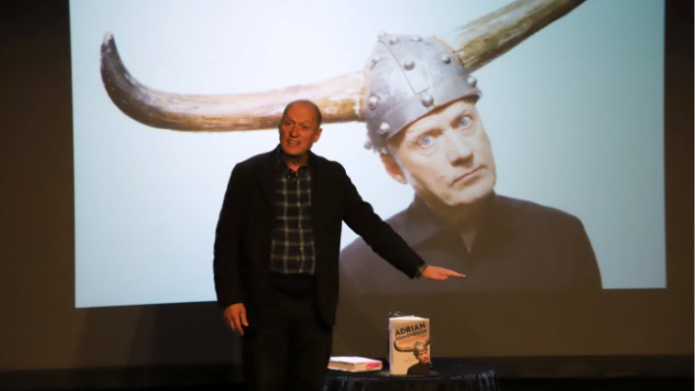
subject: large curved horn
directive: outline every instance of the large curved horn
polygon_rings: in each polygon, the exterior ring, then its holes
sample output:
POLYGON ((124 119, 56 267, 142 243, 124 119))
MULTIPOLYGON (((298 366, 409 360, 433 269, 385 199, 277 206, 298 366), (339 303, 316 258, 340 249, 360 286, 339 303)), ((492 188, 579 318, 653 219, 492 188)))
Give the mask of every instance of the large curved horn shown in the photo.
MULTIPOLYGON (((400 352, 413 352, 415 349, 415 345, 414 345, 409 348, 405 348, 398 346, 397 341, 394 341, 393 344, 395 349, 400 352)), ((420 341, 426 346, 428 346, 430 343, 430 339, 428 338, 423 341, 420 341)))
POLYGON ((399 347, 396 341, 394 341, 393 344, 396 351, 401 352, 412 352, 414 351, 414 347, 407 348, 399 347))
POLYGON ((473 72, 506 52, 549 24, 565 15, 586 0, 519 0, 469 23, 439 38, 452 48, 463 65, 469 72, 473 72))
POLYGON ((364 78, 362 72, 333 78, 319 83, 300 86, 292 86, 267 92, 229 95, 187 95, 164 92, 147 87, 132 77, 121 61, 113 36, 106 33, 101 49, 101 74, 106 89, 113 102, 126 114, 138 121, 153 127, 189 131, 218 131, 251 130, 276 128, 286 104, 294 99, 310 99, 320 106, 325 122, 341 122, 358 120, 359 107, 362 97, 364 78))
MULTIPOLYGON (((103 81, 110 97, 122 111, 137 121, 153 127, 190 131, 223 131, 267 129, 276 127, 286 104, 294 99, 310 99, 317 103, 322 110, 325 123, 364 120, 362 103, 365 79, 363 72, 336 77, 314 84, 293 86, 264 92, 232 95, 187 95, 164 92, 147 87, 131 76, 121 61, 112 34, 106 34, 101 50, 101 71, 103 81)), ((463 65, 471 72, 483 66, 581 4, 585 0, 520 0, 473 21, 440 38, 452 48, 463 65)))

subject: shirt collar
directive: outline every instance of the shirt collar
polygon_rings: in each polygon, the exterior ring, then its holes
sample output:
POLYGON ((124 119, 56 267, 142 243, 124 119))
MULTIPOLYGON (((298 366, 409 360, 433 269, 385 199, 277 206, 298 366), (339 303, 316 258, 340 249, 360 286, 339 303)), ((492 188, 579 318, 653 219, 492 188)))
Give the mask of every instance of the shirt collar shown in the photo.
MULTIPOLYGON (((275 150, 276 158, 276 166, 279 171, 283 173, 291 170, 282 157, 282 149, 279 143, 275 150)), ((310 167, 310 163, 312 159, 312 154, 313 153, 309 152, 307 161, 304 165, 299 168, 300 171, 304 171, 310 167)))

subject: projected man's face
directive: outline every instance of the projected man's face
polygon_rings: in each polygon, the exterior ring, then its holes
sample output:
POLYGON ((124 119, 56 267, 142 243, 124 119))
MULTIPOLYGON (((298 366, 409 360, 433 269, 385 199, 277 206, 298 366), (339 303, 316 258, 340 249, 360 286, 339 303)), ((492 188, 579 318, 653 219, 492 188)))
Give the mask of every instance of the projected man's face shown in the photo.
POLYGON ((429 350, 425 348, 419 351, 418 350, 417 358, 420 363, 426 364, 430 362, 430 359, 429 350))
POLYGON ((315 142, 319 140, 322 130, 318 125, 318 120, 316 110, 310 104, 299 102, 289 107, 279 127, 279 131, 281 147, 284 153, 290 156, 296 157, 301 156, 307 153, 315 142))
POLYGON ((449 208, 474 204, 492 193, 496 180, 496 169, 490 141, 474 104, 467 100, 461 99, 439 108, 413 123, 390 140, 389 149, 391 156, 382 155, 382 160, 389 174, 399 182, 412 185, 417 194, 432 208, 444 211, 449 208))

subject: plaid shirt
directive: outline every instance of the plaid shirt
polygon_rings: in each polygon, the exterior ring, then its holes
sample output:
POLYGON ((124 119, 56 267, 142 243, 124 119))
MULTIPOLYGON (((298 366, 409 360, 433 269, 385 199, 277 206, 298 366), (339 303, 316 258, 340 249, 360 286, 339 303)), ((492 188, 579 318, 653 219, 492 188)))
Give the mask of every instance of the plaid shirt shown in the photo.
POLYGON ((311 177, 309 169, 309 162, 300 168, 296 173, 287 166, 281 157, 281 149, 278 147, 278 163, 275 180, 275 209, 276 221, 273 233, 271 247, 271 271, 287 275, 313 275, 315 271, 315 258, 313 236, 311 225, 311 177))

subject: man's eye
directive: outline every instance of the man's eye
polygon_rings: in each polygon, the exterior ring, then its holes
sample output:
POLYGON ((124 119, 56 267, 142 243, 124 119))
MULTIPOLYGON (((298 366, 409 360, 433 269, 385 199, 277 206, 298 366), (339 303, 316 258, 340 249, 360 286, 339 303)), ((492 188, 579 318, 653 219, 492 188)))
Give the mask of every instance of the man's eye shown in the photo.
POLYGON ((458 126, 460 128, 465 128, 471 125, 472 121, 472 119, 470 115, 465 115, 459 119, 458 126))
POLYGON ((430 135, 426 135, 418 140, 418 145, 422 148, 426 148, 430 146, 434 143, 434 138, 430 135))

